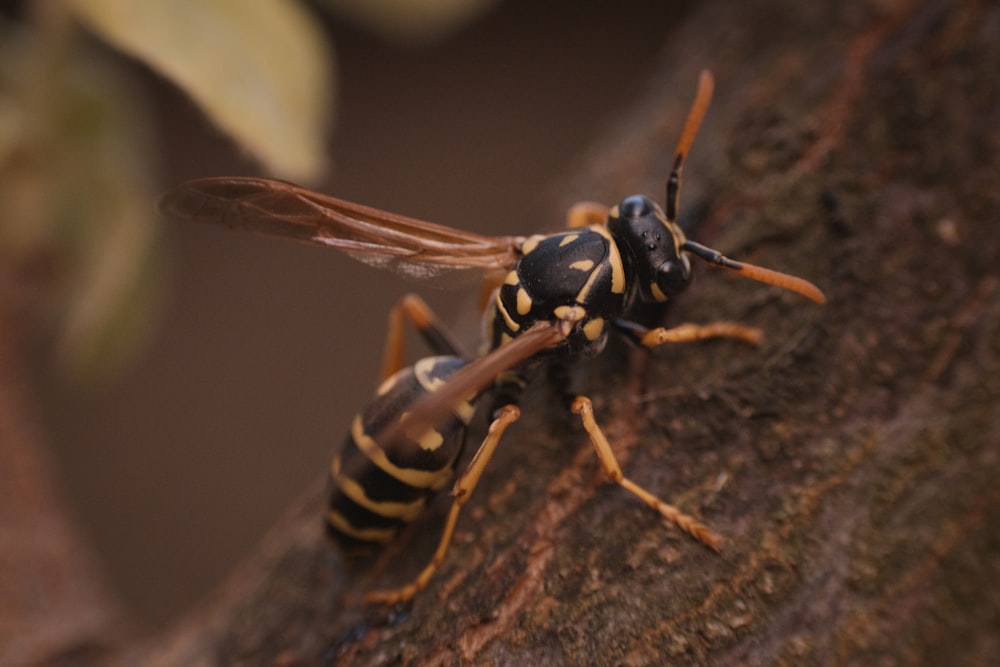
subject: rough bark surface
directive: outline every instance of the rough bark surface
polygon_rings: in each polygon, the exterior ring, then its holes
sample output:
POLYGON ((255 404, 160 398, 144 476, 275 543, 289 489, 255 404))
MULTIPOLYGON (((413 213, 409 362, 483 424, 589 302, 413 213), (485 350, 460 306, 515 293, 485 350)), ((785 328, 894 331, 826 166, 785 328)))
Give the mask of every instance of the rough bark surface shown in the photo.
POLYGON ((432 549, 441 512, 401 542, 373 569, 350 570, 315 538, 316 502, 276 538, 270 563, 236 581, 232 605, 215 608, 217 626, 180 626, 169 665, 196 654, 225 662, 296 664, 324 660, 349 664, 984 664, 1000 655, 1000 542, 1000 495, 994 482, 1000 467, 1000 315, 997 157, 1000 144, 1000 7, 980 2, 798 3, 779 1, 760 3, 701 3, 672 31, 659 76, 566 192, 611 201, 638 189, 655 192, 661 185, 699 67, 714 69, 718 92, 688 168, 685 210, 700 221, 700 237, 734 256, 816 279, 831 299, 824 308, 707 270, 671 315, 676 320, 740 319, 766 328, 768 341, 757 350, 719 342, 658 351, 648 359, 644 394, 629 393, 621 351, 612 351, 581 377, 628 475, 700 517, 729 540, 717 556, 665 525, 628 494, 606 483, 576 419, 557 410, 543 390, 533 396, 466 513, 447 561, 430 586, 406 612, 361 611, 354 602, 371 587, 404 582, 418 570, 432 549))
POLYGON ((25 369, 12 352, 20 347, 11 334, 16 317, 0 306, 0 665, 73 665, 106 655, 112 646, 123 639, 121 612, 106 584, 95 554, 77 525, 75 517, 59 491, 58 476, 43 447, 39 416, 34 412, 30 392, 18 379, 25 376, 25 369))
POLYGON ((811 278, 828 293, 825 308, 707 269, 670 314, 673 321, 739 320, 764 327, 769 337, 758 349, 719 341, 656 351, 644 361, 644 391, 630 391, 624 351, 613 349, 579 375, 628 476, 702 519, 728 539, 718 556, 663 523, 636 499, 605 481, 580 425, 541 389, 526 398, 524 419, 512 430, 464 514, 447 561, 408 610, 362 610, 356 602, 367 589, 406 582, 432 552, 444 505, 374 564, 352 568, 320 539, 317 522, 323 504, 318 492, 297 508, 209 606, 122 660, 123 664, 584 664, 617 665, 712 664, 990 664, 1000 656, 1000 489, 1000 224, 1000 160, 1000 5, 977 1, 893 0, 865 3, 700 2, 670 32, 661 70, 627 118, 590 154, 589 166, 562 194, 611 202, 636 191, 659 192, 700 68, 716 73, 716 96, 688 166, 682 206, 704 240, 732 256, 811 278))

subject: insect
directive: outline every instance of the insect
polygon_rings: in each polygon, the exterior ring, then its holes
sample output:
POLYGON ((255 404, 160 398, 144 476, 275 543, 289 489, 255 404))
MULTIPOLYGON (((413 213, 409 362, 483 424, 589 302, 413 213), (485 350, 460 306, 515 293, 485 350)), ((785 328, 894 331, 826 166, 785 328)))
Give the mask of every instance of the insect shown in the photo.
MULTIPOLYGON (((639 303, 665 303, 690 284, 692 256, 750 279, 795 292, 821 305, 826 300, 819 288, 804 279, 732 259, 688 239, 676 221, 682 167, 712 95, 713 78, 704 71, 677 147, 662 209, 646 195, 632 195, 610 209, 586 202, 570 208, 566 231, 538 236, 482 236, 325 196, 285 182, 259 178, 218 177, 184 182, 160 201, 161 210, 171 217, 218 223, 263 234, 334 247, 362 261, 419 279, 471 269, 498 279, 484 319, 486 353, 475 359, 461 353, 420 300, 409 296, 393 310, 383 383, 373 401, 354 421, 346 448, 334 461, 331 472, 335 487, 327 517, 328 531, 351 544, 389 541, 397 528, 418 515, 429 495, 450 483, 475 401, 488 390, 492 395, 490 428, 472 459, 454 483, 451 509, 433 558, 412 582, 395 590, 370 592, 365 601, 390 604, 409 600, 425 587, 444 559, 461 508, 474 489, 506 429, 518 418, 521 391, 543 365, 563 365, 602 352, 611 331, 645 348, 722 336, 756 344, 761 331, 732 321, 648 328, 632 320, 639 303), (412 321, 436 355, 402 369, 401 331, 403 319, 412 321)), ((625 477, 596 419, 589 398, 579 395, 572 402, 608 476, 698 541, 719 550, 723 539, 709 528, 625 477)))

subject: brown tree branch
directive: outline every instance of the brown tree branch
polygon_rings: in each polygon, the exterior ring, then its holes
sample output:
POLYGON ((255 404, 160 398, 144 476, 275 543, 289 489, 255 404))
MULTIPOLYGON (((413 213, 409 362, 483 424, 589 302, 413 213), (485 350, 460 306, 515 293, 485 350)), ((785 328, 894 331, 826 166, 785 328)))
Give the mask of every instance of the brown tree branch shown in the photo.
POLYGON ((108 590, 91 546, 77 528, 75 518, 59 492, 59 480, 41 442, 39 423, 25 385, 21 381, 25 374, 16 354, 14 318, 0 306, 0 665, 86 664, 86 660, 99 660, 125 638, 117 606, 108 590))
POLYGON ((683 210, 700 224, 698 235, 732 256, 802 275, 821 283, 831 301, 824 309, 707 269, 671 315, 677 321, 745 320, 768 331, 759 350, 718 341, 657 351, 648 360, 644 392, 628 391, 623 351, 611 351, 579 377, 628 476, 702 519, 728 539, 718 556, 663 523, 644 506, 606 480, 575 417, 562 412, 544 391, 534 392, 461 521, 448 560, 409 611, 362 610, 356 602, 377 584, 400 584, 417 572, 433 549, 441 511, 410 532, 371 568, 351 568, 320 540, 318 490, 283 523, 220 595, 166 636, 128 653, 123 664, 545 664, 986 664, 1000 653, 997 634, 1000 495, 994 481, 1000 471, 1000 307, 996 171, 1000 144, 999 11, 993 3, 898 0, 869 4, 774 1, 752 3, 702 2, 672 28, 660 72, 626 118, 594 151, 587 170, 565 188, 575 197, 613 201, 637 190, 659 192, 699 68, 714 70, 717 96, 686 168, 683 210))

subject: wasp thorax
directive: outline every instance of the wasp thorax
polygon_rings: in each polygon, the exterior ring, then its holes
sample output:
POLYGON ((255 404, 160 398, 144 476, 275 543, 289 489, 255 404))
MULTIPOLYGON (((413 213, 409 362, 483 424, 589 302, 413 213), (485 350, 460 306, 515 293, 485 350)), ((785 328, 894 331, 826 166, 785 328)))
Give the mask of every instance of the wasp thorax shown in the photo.
POLYGON ((608 228, 622 251, 624 261, 637 282, 640 297, 646 301, 664 301, 682 290, 690 280, 690 264, 685 254, 680 250, 680 246, 685 240, 684 234, 675 224, 668 221, 660 207, 648 197, 637 195, 626 198, 618 205, 608 220, 608 228))

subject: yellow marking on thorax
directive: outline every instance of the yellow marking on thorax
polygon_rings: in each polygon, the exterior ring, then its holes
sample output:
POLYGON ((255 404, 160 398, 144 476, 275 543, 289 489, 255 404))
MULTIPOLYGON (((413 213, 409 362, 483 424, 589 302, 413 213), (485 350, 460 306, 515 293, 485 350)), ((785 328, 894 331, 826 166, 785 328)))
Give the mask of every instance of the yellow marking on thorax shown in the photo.
MULTIPOLYGON (((626 288, 625 273, 620 252, 610 232, 603 226, 591 226, 590 229, 599 233, 607 239, 608 243, 608 257, 612 272, 612 293, 617 294, 623 294, 626 288)), ((617 210, 617 206, 613 209, 617 210)))
POLYGON ((557 319, 565 322, 574 323, 581 321, 586 315, 586 311, 581 305, 564 305, 554 308, 553 313, 557 319))
POLYGON ((517 290, 516 297, 517 311, 520 315, 524 315, 531 311, 532 304, 532 300, 525 289, 522 287, 517 290))
POLYGON ((594 261, 589 259, 582 259, 584 260, 579 260, 570 264, 569 268, 586 272, 591 270, 594 265, 594 261))
POLYGON ((506 275, 504 280, 504 284, 511 285, 517 285, 519 282, 519 278, 517 272, 512 270, 506 275))
POLYGON ((595 341, 603 334, 605 327, 603 318, 594 318, 584 325, 582 329, 587 339, 591 341, 595 341))
POLYGON ((507 310, 506 306, 503 302, 503 300, 498 298, 495 303, 497 309, 501 314, 509 330, 513 332, 519 331, 520 325, 516 322, 513 319, 507 310))
POLYGON ((664 302, 668 300, 668 297, 666 296, 655 282, 650 282, 650 291, 652 295, 657 302, 664 302))
POLYGON ((596 270, 590 273, 584 285, 578 293, 576 299, 578 302, 585 303, 589 301, 589 295, 593 288, 593 286, 601 275, 602 271, 596 270))
POLYGON ((626 287, 625 273, 620 252, 616 244, 612 243, 609 249, 609 258, 612 268, 612 293, 619 294, 624 294, 626 287))
POLYGON ((430 471, 402 468, 389 461, 385 453, 378 443, 364 431, 363 423, 360 415, 356 415, 352 425, 351 432, 355 443, 368 459, 380 469, 396 479, 416 488, 428 488, 437 490, 446 485, 450 480, 450 471, 443 475, 441 471, 430 471))
POLYGON ((543 235, 533 235, 524 241, 521 247, 521 254, 526 255, 533 251, 537 247, 540 242, 547 237, 543 235))
POLYGON ((573 242, 578 239, 580 235, 575 233, 573 234, 567 234, 560 240, 559 247, 565 246, 573 242))

